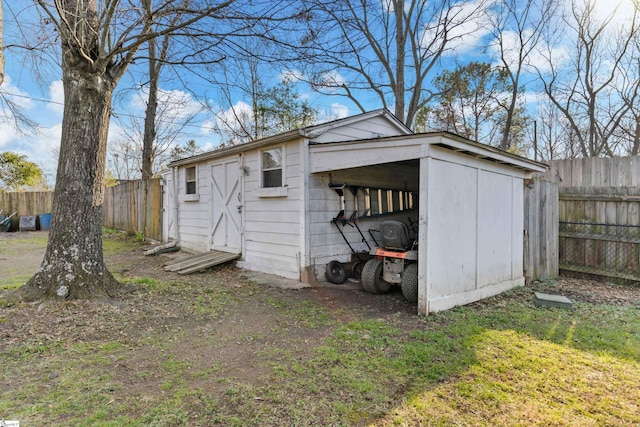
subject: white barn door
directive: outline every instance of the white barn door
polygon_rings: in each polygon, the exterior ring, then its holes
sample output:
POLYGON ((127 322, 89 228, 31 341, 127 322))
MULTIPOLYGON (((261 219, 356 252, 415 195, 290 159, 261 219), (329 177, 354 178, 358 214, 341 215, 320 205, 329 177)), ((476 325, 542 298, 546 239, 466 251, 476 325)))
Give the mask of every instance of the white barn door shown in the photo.
POLYGON ((211 238, 211 249, 237 253, 241 252, 241 223, 242 200, 239 164, 237 159, 223 161, 211 165, 211 183, 212 205, 211 238))

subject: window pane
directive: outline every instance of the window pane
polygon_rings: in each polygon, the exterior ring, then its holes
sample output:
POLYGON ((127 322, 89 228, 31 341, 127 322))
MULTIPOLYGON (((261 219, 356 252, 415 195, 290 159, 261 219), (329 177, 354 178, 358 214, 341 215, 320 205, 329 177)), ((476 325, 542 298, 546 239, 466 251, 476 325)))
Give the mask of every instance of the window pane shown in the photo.
POLYGON ((262 164, 263 170, 278 168, 282 166, 282 148, 275 148, 277 149, 266 150, 262 152, 262 164))
POLYGON ((282 187, 282 169, 277 169, 275 170, 267 171, 263 171, 263 187, 282 187))
POLYGON ((186 168, 186 181, 194 181, 196 178, 196 168, 194 167, 188 167, 190 168, 186 168))
POLYGON ((191 181, 186 183, 186 194, 196 194, 196 181, 191 181))

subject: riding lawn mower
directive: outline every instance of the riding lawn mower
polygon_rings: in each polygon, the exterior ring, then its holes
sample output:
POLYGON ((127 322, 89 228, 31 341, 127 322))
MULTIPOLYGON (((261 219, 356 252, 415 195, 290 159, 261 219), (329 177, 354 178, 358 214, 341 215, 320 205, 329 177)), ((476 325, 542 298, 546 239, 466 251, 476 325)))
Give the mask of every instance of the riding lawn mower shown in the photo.
POLYGON ((374 257, 364 264, 361 274, 361 282, 365 291, 377 294, 388 292, 393 285, 400 285, 404 298, 410 302, 418 302, 418 269, 417 228, 416 222, 411 222, 411 228, 404 222, 397 220, 385 220, 380 223, 380 231, 381 245, 372 249, 369 254, 374 257))

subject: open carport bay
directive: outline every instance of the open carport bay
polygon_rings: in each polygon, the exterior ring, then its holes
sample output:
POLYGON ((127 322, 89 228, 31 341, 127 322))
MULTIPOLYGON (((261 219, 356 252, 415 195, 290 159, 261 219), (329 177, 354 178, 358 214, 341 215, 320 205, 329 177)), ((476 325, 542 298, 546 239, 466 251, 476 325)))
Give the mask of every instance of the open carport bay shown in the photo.
MULTIPOLYGON (((364 188, 394 190, 401 200, 403 192, 411 194, 412 204, 398 210, 402 203, 394 204, 393 212, 367 212, 365 196, 354 197, 351 208, 346 203, 345 216, 350 217, 349 211, 358 211, 355 215, 361 228, 376 228, 382 218, 416 219, 418 223, 418 287, 419 291, 418 312, 425 314, 472 302, 524 284, 523 265, 523 244, 524 180, 531 173, 545 170, 543 165, 447 134, 439 133, 313 145, 309 148, 312 177, 309 252, 316 265, 337 254, 346 257, 348 249, 345 243, 340 254, 341 236, 330 221, 340 210, 340 200, 329 184, 343 183, 364 188)), ((368 248, 353 226, 348 235, 360 251, 368 248)))

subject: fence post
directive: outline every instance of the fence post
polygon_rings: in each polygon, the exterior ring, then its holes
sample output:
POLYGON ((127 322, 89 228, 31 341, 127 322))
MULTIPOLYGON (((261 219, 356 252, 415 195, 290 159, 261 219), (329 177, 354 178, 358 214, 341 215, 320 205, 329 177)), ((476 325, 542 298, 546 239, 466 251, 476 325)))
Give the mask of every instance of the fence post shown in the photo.
POLYGON ((524 259, 525 279, 527 283, 546 277, 557 277, 559 273, 558 264, 558 204, 558 183, 542 178, 541 176, 525 181, 524 210, 524 259))

